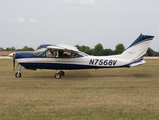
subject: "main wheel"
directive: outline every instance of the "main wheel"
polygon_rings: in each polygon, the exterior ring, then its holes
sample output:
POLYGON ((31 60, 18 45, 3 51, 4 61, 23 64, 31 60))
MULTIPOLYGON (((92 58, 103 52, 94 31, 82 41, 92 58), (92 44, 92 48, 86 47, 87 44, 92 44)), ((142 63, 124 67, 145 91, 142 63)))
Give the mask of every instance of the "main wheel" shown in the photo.
POLYGON ((21 73, 18 73, 18 71, 15 75, 15 77, 19 78, 20 76, 21 78, 21 73))
POLYGON ((57 79, 60 79, 61 78, 61 74, 59 73, 57 73, 53 76, 57 79))
POLYGON ((64 71, 59 72, 61 73, 61 76, 64 76, 65 75, 64 71))

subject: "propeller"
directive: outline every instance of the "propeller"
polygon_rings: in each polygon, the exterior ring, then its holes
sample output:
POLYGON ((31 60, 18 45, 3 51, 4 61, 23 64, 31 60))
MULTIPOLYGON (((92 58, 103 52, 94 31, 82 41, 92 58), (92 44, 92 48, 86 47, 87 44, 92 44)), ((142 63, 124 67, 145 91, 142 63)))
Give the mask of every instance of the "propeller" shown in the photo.
POLYGON ((15 54, 17 53, 14 52, 8 55, 9 56, 13 58, 13 71, 15 71, 15 54))
POLYGON ((15 51, 13 54, 13 71, 15 71, 15 51))

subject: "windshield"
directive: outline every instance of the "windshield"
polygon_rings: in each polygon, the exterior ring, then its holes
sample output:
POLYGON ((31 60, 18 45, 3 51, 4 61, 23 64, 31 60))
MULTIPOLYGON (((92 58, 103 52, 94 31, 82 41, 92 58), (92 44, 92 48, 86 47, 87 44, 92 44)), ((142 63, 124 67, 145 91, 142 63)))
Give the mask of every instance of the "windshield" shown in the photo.
POLYGON ((80 51, 79 53, 84 56, 89 56, 89 55, 85 53, 80 51))
POLYGON ((43 48, 39 49, 33 52, 34 55, 38 56, 46 50, 48 49, 46 48, 43 48))

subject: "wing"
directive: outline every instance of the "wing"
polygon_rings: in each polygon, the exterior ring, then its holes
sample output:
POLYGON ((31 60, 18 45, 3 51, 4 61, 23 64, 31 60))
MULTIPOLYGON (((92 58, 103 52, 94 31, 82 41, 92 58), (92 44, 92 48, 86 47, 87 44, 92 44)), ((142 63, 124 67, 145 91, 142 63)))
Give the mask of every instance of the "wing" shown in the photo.
POLYGON ((43 44, 39 46, 42 47, 46 48, 48 46, 55 46, 51 44, 43 44))
POLYGON ((79 50, 75 47, 67 45, 58 45, 56 46, 47 46, 46 48, 60 51, 73 52, 79 52, 79 50))

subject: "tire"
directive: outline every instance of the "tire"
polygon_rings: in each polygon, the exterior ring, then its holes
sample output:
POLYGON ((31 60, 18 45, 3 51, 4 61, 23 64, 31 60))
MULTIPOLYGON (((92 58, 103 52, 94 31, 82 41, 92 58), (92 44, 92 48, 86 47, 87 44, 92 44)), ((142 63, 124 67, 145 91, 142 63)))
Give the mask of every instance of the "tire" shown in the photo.
POLYGON ((21 77, 21 73, 18 74, 18 71, 15 75, 15 77, 20 78, 21 77))
POLYGON ((53 76, 57 79, 60 79, 61 78, 61 74, 59 73, 57 73, 53 76))
POLYGON ((61 73, 61 76, 64 76, 65 75, 64 71, 59 72, 61 73))

